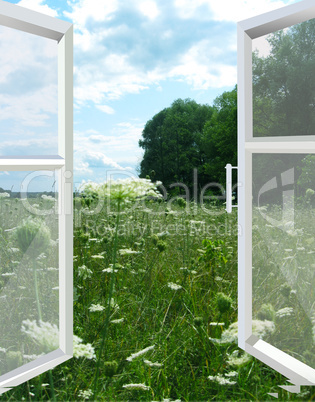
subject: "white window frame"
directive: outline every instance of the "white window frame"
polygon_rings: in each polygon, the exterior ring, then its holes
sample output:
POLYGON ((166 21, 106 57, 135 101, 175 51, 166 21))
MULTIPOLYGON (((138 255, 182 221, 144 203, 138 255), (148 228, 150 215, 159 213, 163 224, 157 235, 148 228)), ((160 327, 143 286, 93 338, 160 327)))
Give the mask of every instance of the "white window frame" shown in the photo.
POLYGON ((73 186, 73 25, 66 21, 61 20, 0 0, 0 25, 12 28, 39 36, 55 40, 58 47, 58 156, 46 156, 38 155, 30 157, 17 156, 0 158, 0 170, 13 171, 34 170, 38 171, 43 170, 57 171, 58 175, 59 195, 58 199, 59 231, 59 349, 49 353, 35 360, 5 374, 0 377, 0 395, 10 389, 46 371, 71 358, 73 353, 73 212, 72 208, 73 186))
POLYGON ((238 248, 238 343, 239 347, 288 378, 297 385, 315 385, 315 370, 307 365, 292 357, 252 334, 252 252, 252 248, 252 153, 315 153, 315 135, 274 137, 253 137, 252 90, 252 40, 290 26, 315 18, 315 7, 314 0, 305 0, 298 3, 291 5, 239 22, 237 28, 238 46, 238 180, 240 184, 238 190, 238 221, 239 225, 238 248))

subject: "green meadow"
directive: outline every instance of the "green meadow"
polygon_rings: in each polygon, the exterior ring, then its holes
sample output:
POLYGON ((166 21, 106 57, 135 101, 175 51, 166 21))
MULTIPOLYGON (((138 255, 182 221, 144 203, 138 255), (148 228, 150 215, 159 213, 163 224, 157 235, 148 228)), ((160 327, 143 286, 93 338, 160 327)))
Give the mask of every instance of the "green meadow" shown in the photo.
MULTIPOLYGON (((237 211, 227 215, 223 204, 209 201, 201 205, 177 197, 168 202, 155 197, 141 197, 126 183, 122 186, 112 186, 110 194, 106 188, 88 186, 81 195, 74 198, 74 329, 75 339, 74 358, 0 396, 1 401, 79 401, 88 400, 111 401, 258 401, 275 400, 268 393, 277 392, 280 400, 315 400, 315 392, 313 387, 302 387, 299 394, 287 392, 279 385, 290 385, 283 376, 243 352, 237 345, 237 211)), ((270 342, 284 324, 275 313, 285 307, 296 308, 286 290, 282 296, 276 295, 276 299, 269 298, 257 315, 257 331, 262 338, 270 342)), ((33 309, 33 326, 23 331, 22 344, 35 343, 40 354, 56 326, 38 319, 38 303, 45 304, 40 292, 37 296, 27 298, 33 309)), ((20 200, 1 199, 1 220, 10 219, 10 227, 23 227, 23 209, 20 200)), ((13 248, 17 261, 22 251, 18 236, 9 231, 1 230, 1 247, 7 251, 13 248)), ((7 369, 14 363, 27 363, 22 352, 8 350, 0 345, 0 360, 7 369)), ((2 254, 2 296, 9 278, 3 274, 13 273, 15 268, 2 254)), ((31 283, 45 273, 36 266, 30 271, 31 283)), ((39 198, 32 201, 40 208, 48 209, 47 201, 39 198)), ((301 241, 301 237, 292 237, 292 247, 301 241)), ((304 351, 294 351, 306 359, 311 357, 304 351)), ((257 257, 263 266, 265 253, 261 252, 257 257)), ((151 182, 149 194, 156 194, 151 182)), ((18 275, 12 275, 10 281, 19 280, 18 275)), ((42 221, 42 228, 50 223, 42 221)), ((309 240, 308 252, 313 246, 309 240)), ((53 258, 46 249, 47 258, 53 258)), ((315 234, 307 233, 307 239, 315 234)))

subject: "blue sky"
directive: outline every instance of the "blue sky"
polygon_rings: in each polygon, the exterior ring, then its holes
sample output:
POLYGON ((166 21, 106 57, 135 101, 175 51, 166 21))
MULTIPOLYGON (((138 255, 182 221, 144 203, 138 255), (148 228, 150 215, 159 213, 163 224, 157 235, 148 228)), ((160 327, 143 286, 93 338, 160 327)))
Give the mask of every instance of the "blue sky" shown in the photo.
MULTIPOLYGON (((231 90, 235 86, 237 73, 236 22, 240 20, 296 2, 296 0, 86 0, 26 0, 16 1, 12 3, 72 22, 74 27, 74 181, 78 184, 84 180, 103 181, 111 170, 120 175, 135 175, 143 152, 137 145, 147 120, 179 98, 191 98, 200 103, 212 104, 214 99, 223 92, 231 90)), ((57 75, 56 42, 0 27, 1 74, 0 79, 0 155, 12 155, 57 154, 57 75)), ((1 173, 0 178, 0 187, 9 188, 7 183, 14 182, 13 174, 1 173)))

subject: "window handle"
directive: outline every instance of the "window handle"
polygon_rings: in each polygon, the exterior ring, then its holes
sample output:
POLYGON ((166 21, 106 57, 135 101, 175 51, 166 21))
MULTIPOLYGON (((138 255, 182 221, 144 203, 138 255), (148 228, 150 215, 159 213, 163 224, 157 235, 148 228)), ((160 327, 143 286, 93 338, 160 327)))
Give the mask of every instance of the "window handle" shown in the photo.
POLYGON ((232 205, 232 169, 238 169, 238 167, 235 167, 230 164, 228 164, 225 166, 226 172, 226 193, 225 191, 226 197, 226 209, 227 213, 231 213, 232 211, 232 207, 236 207, 239 205, 232 205))

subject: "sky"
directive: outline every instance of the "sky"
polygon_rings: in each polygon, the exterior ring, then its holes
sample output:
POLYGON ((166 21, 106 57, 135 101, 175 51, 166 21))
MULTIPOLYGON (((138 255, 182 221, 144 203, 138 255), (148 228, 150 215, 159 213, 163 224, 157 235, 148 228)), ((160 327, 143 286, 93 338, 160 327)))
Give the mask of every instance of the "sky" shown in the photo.
MULTIPOLYGON (((135 176, 144 152, 137 146, 145 123, 161 110, 171 105, 174 100, 190 98, 199 103, 212 105, 215 98, 224 92, 232 90, 237 82, 237 49, 236 22, 296 2, 295 0, 90 0, 12 0, 8 2, 58 18, 72 22, 74 26, 74 181, 77 188, 83 180, 102 182, 109 178, 135 176)), ((53 41, 0 26, 0 155, 57 155, 57 44, 53 41)), ((0 172, 0 187, 17 191, 21 181, 22 173, 0 172)), ((42 188, 42 180, 38 180, 38 188, 42 188)))

